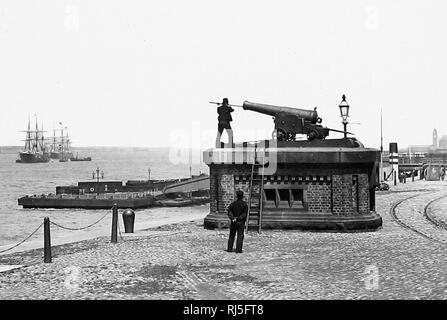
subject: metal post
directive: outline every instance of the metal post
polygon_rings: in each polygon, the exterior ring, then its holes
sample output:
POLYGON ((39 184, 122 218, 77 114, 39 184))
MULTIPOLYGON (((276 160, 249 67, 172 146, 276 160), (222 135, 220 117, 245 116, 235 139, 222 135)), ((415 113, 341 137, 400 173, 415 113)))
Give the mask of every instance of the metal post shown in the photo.
POLYGON ((343 121, 344 129, 344 138, 347 138, 347 132, 346 134, 347 130, 347 122, 343 121))
POLYGON ((416 171, 412 170, 412 182, 414 182, 415 172, 416 171))
POLYGON ((112 208, 112 222, 111 239, 111 243, 117 243, 117 234, 118 224, 117 226, 118 220, 118 215, 117 204, 115 203, 112 208))
POLYGON ((50 222, 49 217, 45 217, 44 220, 44 263, 51 263, 52 261, 51 248, 50 229, 50 222))
POLYGON ((395 170, 393 174, 394 174, 394 186, 398 185, 397 184, 397 175, 395 170))

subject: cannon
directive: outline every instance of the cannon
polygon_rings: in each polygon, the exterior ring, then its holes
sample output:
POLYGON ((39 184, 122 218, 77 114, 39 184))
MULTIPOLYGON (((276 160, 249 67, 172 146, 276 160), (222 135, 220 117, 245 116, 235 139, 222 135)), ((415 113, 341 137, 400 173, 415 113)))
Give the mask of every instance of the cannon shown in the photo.
POLYGON ((316 107, 312 110, 301 109, 289 107, 283 107, 246 101, 242 105, 243 110, 248 110, 272 116, 274 119, 275 128, 273 137, 280 141, 294 141, 297 134, 303 134, 307 135, 308 140, 320 139, 324 139, 329 135, 329 131, 341 132, 344 133, 344 131, 337 130, 324 127, 320 124, 323 120, 317 114, 316 107))

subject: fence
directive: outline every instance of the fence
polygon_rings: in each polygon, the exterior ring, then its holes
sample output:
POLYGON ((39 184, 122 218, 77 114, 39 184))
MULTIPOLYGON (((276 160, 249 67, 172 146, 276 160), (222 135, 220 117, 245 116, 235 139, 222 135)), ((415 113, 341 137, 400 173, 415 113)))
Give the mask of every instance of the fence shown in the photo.
MULTIPOLYGON (((94 222, 86 226, 80 227, 70 227, 64 226, 58 223, 51 221, 49 217, 45 217, 43 222, 31 233, 25 238, 16 244, 6 249, 0 251, 0 253, 4 253, 10 251, 24 243, 28 240, 40 230, 43 225, 44 231, 44 263, 52 263, 51 244, 51 233, 50 226, 53 225, 60 228, 71 231, 78 231, 87 229, 97 224, 107 217, 110 213, 109 211, 101 217, 101 218, 94 222)), ((116 203, 112 208, 112 220, 111 239, 111 243, 118 243, 118 233, 122 241, 124 239, 121 233, 120 227, 118 221, 118 209, 116 203)))

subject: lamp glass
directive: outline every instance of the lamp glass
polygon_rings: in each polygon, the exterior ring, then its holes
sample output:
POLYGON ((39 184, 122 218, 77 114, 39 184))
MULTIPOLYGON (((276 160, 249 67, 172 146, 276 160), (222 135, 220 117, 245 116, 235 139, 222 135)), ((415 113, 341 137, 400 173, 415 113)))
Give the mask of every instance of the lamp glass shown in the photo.
POLYGON ((340 111, 341 117, 345 119, 346 118, 349 116, 349 105, 345 104, 347 105, 340 104, 339 109, 340 107, 340 111))

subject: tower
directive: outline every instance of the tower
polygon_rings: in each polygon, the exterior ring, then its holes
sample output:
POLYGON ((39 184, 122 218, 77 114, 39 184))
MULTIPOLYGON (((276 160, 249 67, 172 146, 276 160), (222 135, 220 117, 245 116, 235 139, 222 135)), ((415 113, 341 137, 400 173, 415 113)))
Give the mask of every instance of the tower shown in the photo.
POLYGON ((433 131, 433 141, 432 145, 434 149, 437 149, 438 147, 438 136, 436 128, 433 131))

